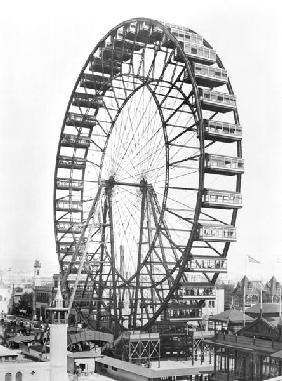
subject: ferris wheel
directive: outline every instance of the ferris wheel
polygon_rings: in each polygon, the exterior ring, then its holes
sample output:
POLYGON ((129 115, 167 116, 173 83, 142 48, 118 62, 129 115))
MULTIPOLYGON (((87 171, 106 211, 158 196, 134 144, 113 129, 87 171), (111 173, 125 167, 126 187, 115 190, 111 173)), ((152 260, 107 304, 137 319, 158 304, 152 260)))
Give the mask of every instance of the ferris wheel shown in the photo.
POLYGON ((63 288, 68 293, 70 305, 86 317, 95 320, 97 328, 107 324, 116 333, 122 329, 148 329, 158 320, 167 318, 177 306, 192 310, 203 305, 208 287, 214 285, 219 274, 226 272, 226 258, 230 243, 236 240, 235 223, 238 209, 242 206, 241 189, 241 176, 244 171, 241 147, 242 133, 234 94, 226 71, 215 51, 200 35, 187 28, 144 18, 127 20, 113 28, 97 45, 88 58, 79 75, 69 100, 59 140, 54 181, 54 206, 55 234, 63 288))

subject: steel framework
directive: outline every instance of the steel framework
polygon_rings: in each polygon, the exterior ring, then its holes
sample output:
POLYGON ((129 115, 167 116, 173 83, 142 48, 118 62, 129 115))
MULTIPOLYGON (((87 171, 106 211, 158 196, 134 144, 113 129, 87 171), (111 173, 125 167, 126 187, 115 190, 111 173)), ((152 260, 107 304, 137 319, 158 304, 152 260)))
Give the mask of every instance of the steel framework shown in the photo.
POLYGON ((226 258, 230 243, 236 240, 235 223, 238 209, 241 205, 241 176, 244 170, 241 147, 241 128, 234 94, 222 62, 207 41, 190 29, 145 18, 138 18, 123 22, 114 28, 101 40, 90 54, 77 79, 68 104, 60 135, 54 180, 54 206, 55 234, 63 288, 68 298, 70 308, 76 309, 87 321, 93 320, 96 328, 108 327, 117 336, 123 329, 136 329, 149 330, 157 319, 195 320, 200 318, 201 309, 205 302, 214 299, 214 285, 219 274, 226 272, 226 258))

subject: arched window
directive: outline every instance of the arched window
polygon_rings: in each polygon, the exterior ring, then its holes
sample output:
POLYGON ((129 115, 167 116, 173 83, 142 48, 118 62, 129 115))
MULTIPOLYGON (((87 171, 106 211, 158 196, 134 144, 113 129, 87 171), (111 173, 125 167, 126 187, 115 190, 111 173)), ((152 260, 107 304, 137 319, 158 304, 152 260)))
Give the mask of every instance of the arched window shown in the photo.
POLYGON ((16 381, 22 381, 22 373, 21 372, 17 372, 16 375, 16 381))
POLYGON ((10 373, 6 373, 5 377, 5 381, 11 381, 12 379, 12 374, 10 373))

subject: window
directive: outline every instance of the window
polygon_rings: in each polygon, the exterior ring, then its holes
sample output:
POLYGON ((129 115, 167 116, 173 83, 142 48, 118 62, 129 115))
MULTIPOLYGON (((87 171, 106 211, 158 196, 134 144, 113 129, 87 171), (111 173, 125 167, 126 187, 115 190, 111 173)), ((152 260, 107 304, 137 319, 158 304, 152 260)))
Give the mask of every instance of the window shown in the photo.
POLYGON ((191 49, 191 53, 193 54, 197 54, 197 49, 193 47, 191 49))
POLYGON ((21 372, 17 372, 16 375, 16 381, 22 381, 22 373, 21 372))
POLYGON ((12 381, 12 374, 10 373, 6 373, 5 376, 5 381, 12 381))
POLYGON ((216 93, 211 93, 211 97, 212 101, 216 102, 219 101, 219 95, 218 97, 216 93))

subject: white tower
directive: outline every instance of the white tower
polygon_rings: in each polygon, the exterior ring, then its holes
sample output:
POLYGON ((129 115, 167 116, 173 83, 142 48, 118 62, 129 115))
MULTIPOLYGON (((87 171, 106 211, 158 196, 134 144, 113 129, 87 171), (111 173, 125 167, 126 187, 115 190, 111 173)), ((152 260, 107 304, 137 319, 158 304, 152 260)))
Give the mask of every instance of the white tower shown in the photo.
POLYGON ((41 286, 41 264, 39 260, 37 258, 34 262, 33 271, 34 269, 33 278, 33 293, 32 297, 33 309, 33 320, 37 320, 36 309, 36 287, 41 286))
POLYGON ((37 258, 34 263, 34 273, 33 278, 34 286, 40 286, 41 284, 41 279, 40 281, 41 273, 41 264, 39 260, 37 258))
POLYGON ((58 288, 55 300, 55 307, 48 308, 50 319, 51 324, 50 325, 50 381, 68 381, 67 368, 67 330, 68 324, 67 318, 68 312, 68 308, 64 308, 64 304, 59 281, 58 288))

